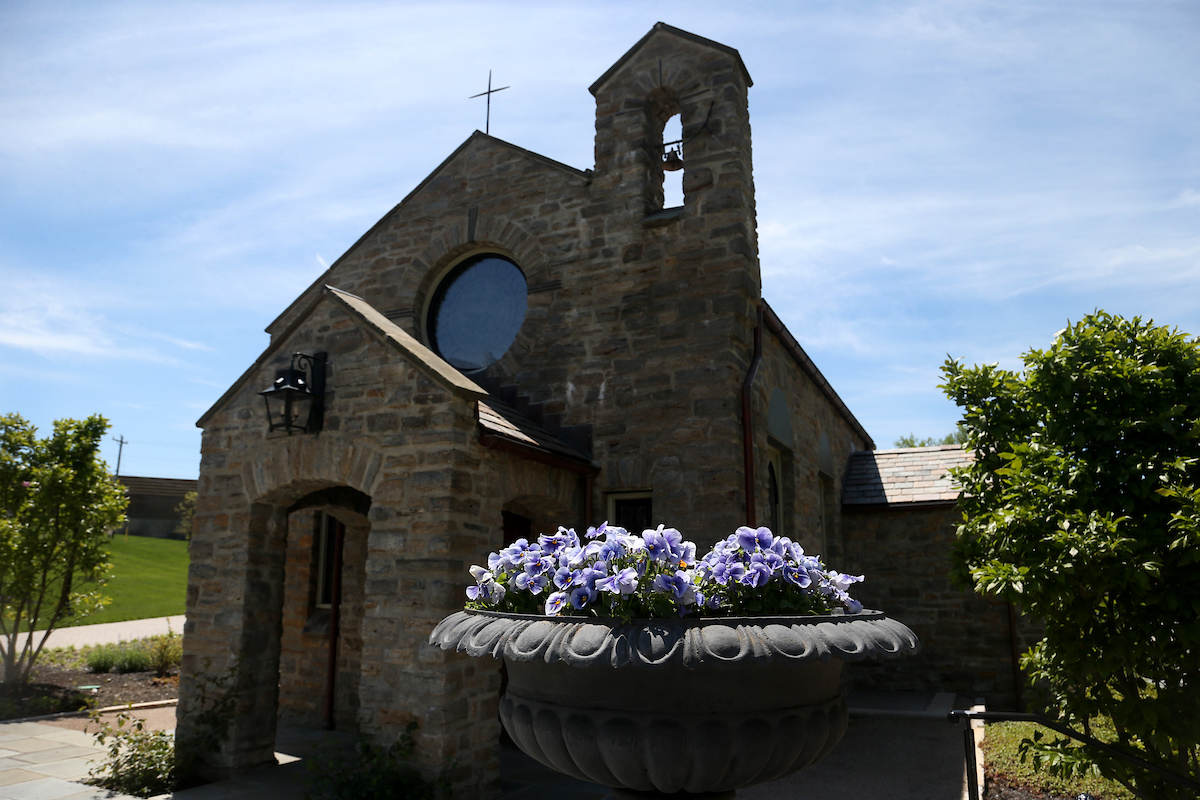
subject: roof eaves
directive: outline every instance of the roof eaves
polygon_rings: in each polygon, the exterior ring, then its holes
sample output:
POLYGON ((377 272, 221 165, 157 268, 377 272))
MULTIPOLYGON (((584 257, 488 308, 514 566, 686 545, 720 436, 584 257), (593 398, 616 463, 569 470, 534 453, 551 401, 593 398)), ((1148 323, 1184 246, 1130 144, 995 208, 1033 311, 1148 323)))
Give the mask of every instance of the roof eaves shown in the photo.
POLYGON ((644 46, 647 41, 660 31, 672 34, 684 39, 728 53, 735 58, 748 87, 753 86, 753 82, 739 52, 734 48, 664 23, 660 21, 611 66, 608 70, 589 87, 589 92, 596 95, 602 85, 614 75, 644 46))

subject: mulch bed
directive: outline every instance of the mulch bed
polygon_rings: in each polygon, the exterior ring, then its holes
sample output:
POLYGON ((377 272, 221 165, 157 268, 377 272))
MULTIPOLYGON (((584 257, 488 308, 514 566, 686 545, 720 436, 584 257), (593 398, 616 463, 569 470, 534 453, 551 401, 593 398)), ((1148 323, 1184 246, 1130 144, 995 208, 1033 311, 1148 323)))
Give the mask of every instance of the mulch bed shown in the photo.
POLYGON ((36 666, 30 683, 9 689, 0 684, 0 720, 25 718, 64 712, 173 699, 178 696, 178 675, 159 678, 152 672, 117 674, 98 674, 83 670, 68 670, 36 666))

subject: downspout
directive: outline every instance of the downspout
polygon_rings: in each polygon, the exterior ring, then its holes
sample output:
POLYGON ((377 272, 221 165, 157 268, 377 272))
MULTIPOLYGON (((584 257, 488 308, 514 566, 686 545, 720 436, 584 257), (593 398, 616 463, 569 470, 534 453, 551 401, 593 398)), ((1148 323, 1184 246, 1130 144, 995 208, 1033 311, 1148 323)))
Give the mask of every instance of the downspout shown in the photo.
POLYGON ((327 673, 324 702, 324 730, 335 730, 334 707, 334 698, 336 683, 337 658, 340 633, 340 616, 342 555, 345 525, 339 522, 335 525, 336 535, 332 575, 329 644, 327 660, 327 673))
POLYGON ((754 332, 754 354, 748 371, 742 386, 742 412, 744 465, 746 508, 746 524, 751 527, 756 527, 755 481, 753 439, 752 387, 762 359, 762 335, 764 320, 764 307, 759 303, 756 318, 756 326, 754 332))

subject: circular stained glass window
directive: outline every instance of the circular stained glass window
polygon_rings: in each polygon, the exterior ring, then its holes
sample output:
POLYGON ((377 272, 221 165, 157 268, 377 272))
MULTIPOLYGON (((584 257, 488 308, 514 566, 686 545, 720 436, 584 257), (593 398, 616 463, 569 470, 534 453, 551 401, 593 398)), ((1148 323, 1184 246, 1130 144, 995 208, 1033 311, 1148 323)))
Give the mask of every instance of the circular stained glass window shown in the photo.
POLYGON ((500 359, 512 345, 523 323, 527 307, 527 283, 524 275, 516 264, 504 257, 488 254, 475 257, 460 264, 445 277, 433 296, 427 321, 428 338, 434 350, 453 366, 464 372, 480 371, 500 359))

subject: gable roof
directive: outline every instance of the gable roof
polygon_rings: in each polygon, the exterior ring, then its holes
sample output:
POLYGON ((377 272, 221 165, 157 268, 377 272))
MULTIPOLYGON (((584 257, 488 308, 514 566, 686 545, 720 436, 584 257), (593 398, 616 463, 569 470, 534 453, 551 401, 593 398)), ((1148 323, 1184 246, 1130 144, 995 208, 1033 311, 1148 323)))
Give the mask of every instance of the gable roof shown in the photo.
POLYGON ((561 171, 585 181, 591 181, 591 171, 576 168, 476 130, 402 199, 365 232, 264 329, 269 333, 298 305, 316 288, 327 283, 336 268, 375 232, 389 221, 408 201, 414 197, 472 145, 481 144, 499 145, 531 160, 561 171))
POLYGON ((753 82, 739 53, 736 49, 667 24, 660 21, 619 59, 599 78, 589 87, 589 91, 595 96, 605 82, 606 82, 630 61, 647 42, 656 35, 670 34, 701 45, 715 49, 733 56, 748 86, 752 86, 753 82))
POLYGON ((255 361, 196 423, 197 427, 203 427, 220 408, 241 389, 246 382, 260 371, 263 365, 279 351, 292 333, 309 317, 321 302, 328 301, 338 304, 371 336, 394 351, 440 386, 455 395, 469 399, 486 397, 488 393, 359 297, 326 285, 323 292, 310 302, 304 310, 263 352, 255 361))
POLYGON ((844 481, 842 502, 844 506, 951 505, 958 500, 960 490, 948 473, 951 468, 964 466, 974 459, 973 453, 958 445, 864 451, 852 454, 844 481))

